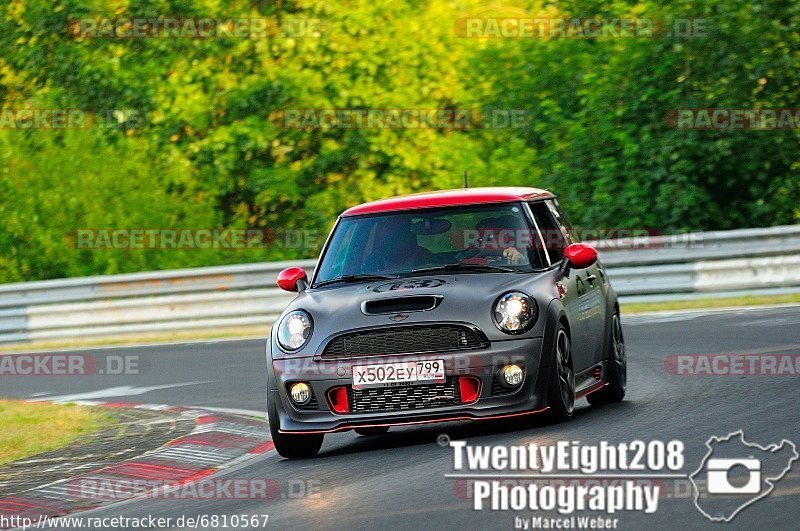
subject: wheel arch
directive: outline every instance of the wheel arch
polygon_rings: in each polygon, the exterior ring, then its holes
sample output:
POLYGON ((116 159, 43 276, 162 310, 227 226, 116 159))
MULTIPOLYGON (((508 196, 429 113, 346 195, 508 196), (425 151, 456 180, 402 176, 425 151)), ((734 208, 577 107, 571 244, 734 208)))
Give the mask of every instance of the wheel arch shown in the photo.
POLYGON ((546 320, 543 337, 541 362, 540 366, 545 367, 549 367, 552 361, 551 354, 554 349, 554 344, 556 337, 557 324, 563 324, 566 329, 568 335, 571 339, 571 326, 565 309, 562 302, 558 299, 553 299, 548 306, 545 316, 546 320))
POLYGON ((607 309, 604 329, 603 346, 603 360, 607 359, 607 355, 610 349, 611 345, 613 318, 614 313, 620 313, 620 308, 618 299, 614 293, 614 296, 607 299, 607 309))

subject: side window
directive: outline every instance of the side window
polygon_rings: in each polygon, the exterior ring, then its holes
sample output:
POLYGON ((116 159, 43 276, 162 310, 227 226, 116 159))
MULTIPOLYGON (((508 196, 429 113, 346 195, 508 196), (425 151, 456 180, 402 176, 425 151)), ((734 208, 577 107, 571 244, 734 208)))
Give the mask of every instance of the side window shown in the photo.
POLYGON ((569 221, 560 205, 556 199, 552 199, 545 202, 550 210, 551 213, 562 230, 569 244, 577 243, 581 240, 577 236, 576 232, 569 221))
POLYGON ((529 203, 530 208, 544 241, 545 247, 550 258, 551 263, 556 264, 562 260, 564 248, 568 245, 569 236, 567 230, 560 225, 551 211, 551 207, 548 202, 539 201, 529 203))
POLYGON ((347 264, 355 248, 352 245, 354 234, 356 230, 356 224, 347 222, 342 222, 335 232, 326 251, 327 258, 322 264, 322 269, 317 272, 317 276, 323 278, 332 278, 347 273, 351 271, 344 271, 345 264, 347 264))

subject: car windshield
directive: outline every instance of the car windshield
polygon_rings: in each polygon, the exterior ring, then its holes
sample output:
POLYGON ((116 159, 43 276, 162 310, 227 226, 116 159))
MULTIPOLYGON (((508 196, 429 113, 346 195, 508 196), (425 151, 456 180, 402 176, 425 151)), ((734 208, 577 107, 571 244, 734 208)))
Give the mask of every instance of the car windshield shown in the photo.
POLYGON ((321 259, 314 285, 389 277, 410 276, 441 271, 457 273, 524 271, 544 268, 541 247, 525 216, 522 204, 508 203, 504 204, 450 207, 371 215, 345 217, 340 220, 321 259))

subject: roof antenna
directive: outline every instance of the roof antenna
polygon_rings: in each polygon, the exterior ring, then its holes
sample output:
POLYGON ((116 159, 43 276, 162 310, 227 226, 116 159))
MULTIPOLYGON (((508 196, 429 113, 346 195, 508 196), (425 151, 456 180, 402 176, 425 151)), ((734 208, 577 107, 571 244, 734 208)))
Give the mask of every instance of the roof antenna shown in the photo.
POLYGON ((468 177, 466 169, 464 172, 463 180, 464 184, 464 188, 467 189, 469 188, 468 181, 468 177))

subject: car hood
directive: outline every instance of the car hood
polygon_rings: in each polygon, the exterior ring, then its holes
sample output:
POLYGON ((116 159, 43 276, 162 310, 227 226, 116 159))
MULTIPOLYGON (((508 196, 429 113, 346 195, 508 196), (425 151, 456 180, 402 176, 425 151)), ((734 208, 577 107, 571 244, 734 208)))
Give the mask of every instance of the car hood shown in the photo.
POLYGON ((308 290, 298 295, 287 307, 284 313, 301 308, 311 315, 314 327, 310 342, 292 356, 319 354, 332 336, 354 329, 400 326, 436 322, 457 322, 476 326, 492 341, 506 340, 542 336, 544 327, 542 314, 552 299, 557 298, 554 286, 554 270, 534 273, 490 273, 440 274, 389 280, 382 280, 336 285, 308 290), (508 291, 522 291, 536 300, 540 316, 533 328, 525 334, 513 336, 502 332, 496 327, 492 318, 492 309, 497 298, 508 291), (387 312, 366 314, 363 308, 365 303, 423 296, 436 297, 437 307, 425 311, 395 310, 389 308, 387 312))

